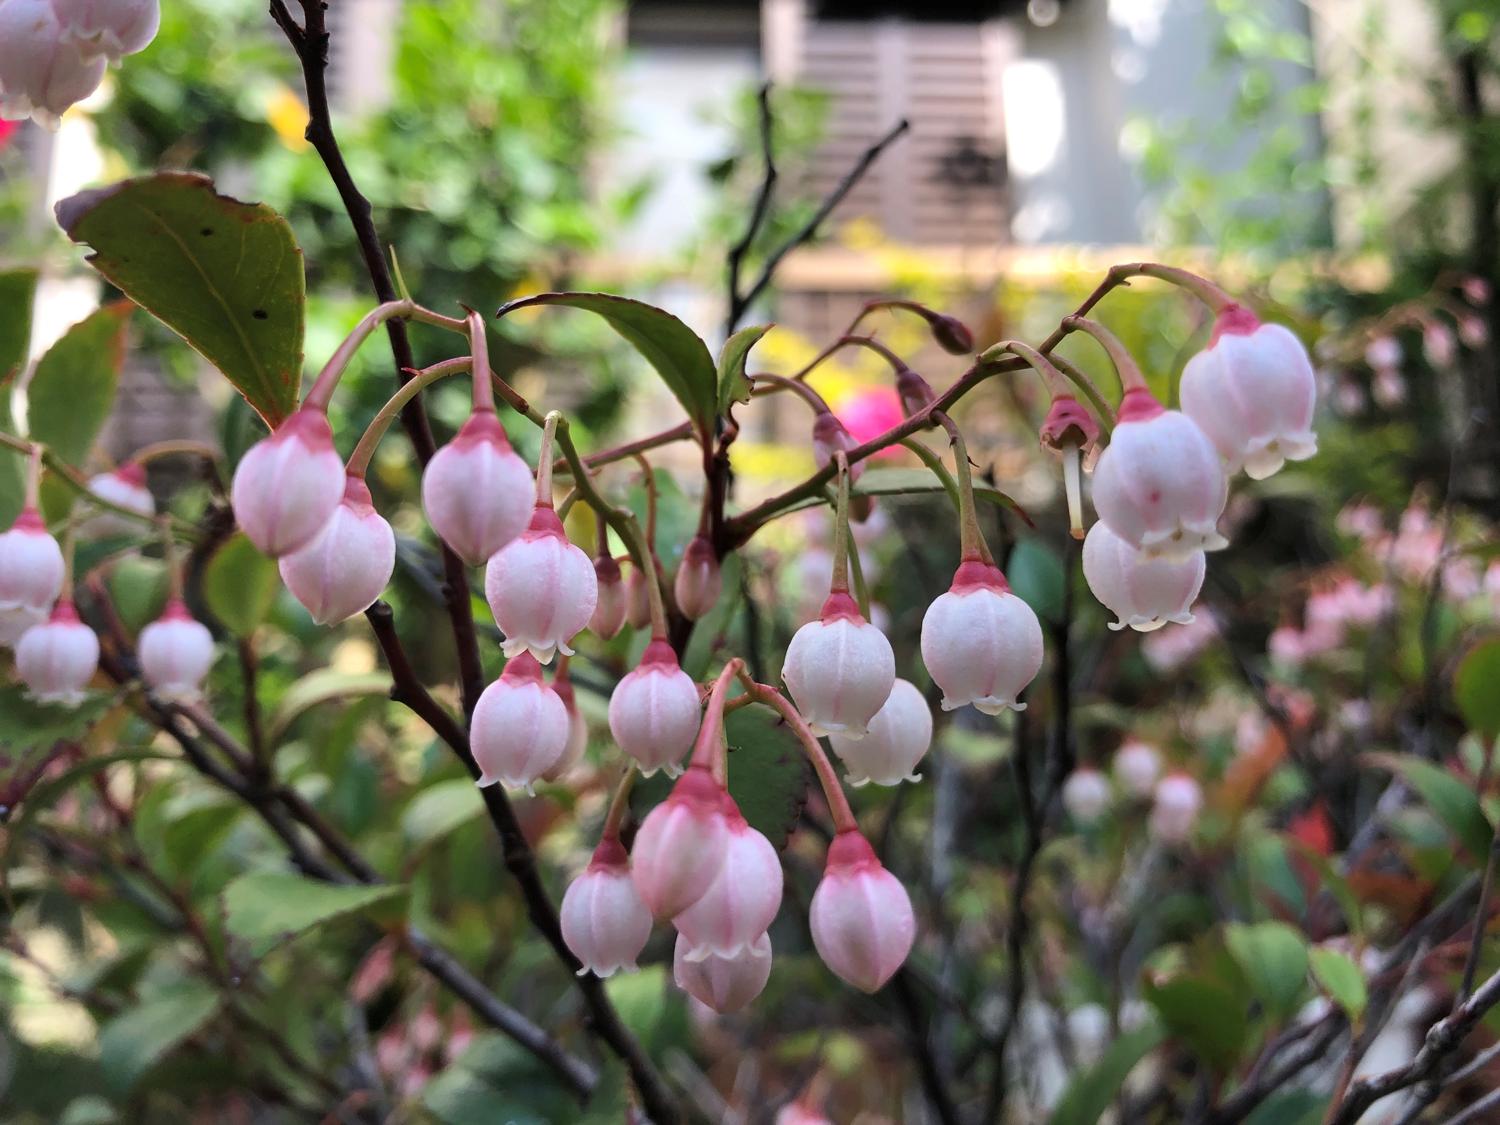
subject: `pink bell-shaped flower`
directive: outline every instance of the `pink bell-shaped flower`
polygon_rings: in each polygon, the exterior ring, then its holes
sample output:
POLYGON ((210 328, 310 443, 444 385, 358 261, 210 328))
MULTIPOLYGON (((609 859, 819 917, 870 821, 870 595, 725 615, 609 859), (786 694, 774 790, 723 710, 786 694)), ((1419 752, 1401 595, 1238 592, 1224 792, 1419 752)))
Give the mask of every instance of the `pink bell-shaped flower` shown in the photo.
POLYGON ((1129 739, 1115 753, 1112 769, 1115 777, 1125 791, 1135 797, 1146 797, 1152 793, 1162 770, 1161 755, 1155 747, 1135 739, 1129 739))
POLYGON ((831 735, 832 747, 845 766, 847 779, 852 786, 860 787, 870 783, 887 786, 918 780, 914 769, 930 748, 933 732, 932 716, 926 700, 920 691, 908 680, 896 678, 886 701, 870 721, 864 738, 853 739, 841 734, 831 735))
POLYGON ((47 611, 61 594, 65 573, 65 565, 61 549, 56 539, 49 534, 36 507, 28 506, 23 509, 10 528, 0 535, 0 612, 25 611, 14 615, 18 621, 47 611))
POLYGON ((1016 699, 1041 668, 1044 640, 1038 617, 1028 604, 1010 592, 1003 574, 993 565, 973 560, 960 563, 949 591, 939 596, 926 611, 922 624, 920 644, 924 665, 944 694, 942 709, 948 711, 970 704, 986 714, 996 715, 1006 708, 1020 711, 1026 707, 1016 699))
POLYGON ((559 675, 553 682, 553 689, 563 702, 569 719, 568 739, 563 755, 542 774, 542 780, 553 782, 561 780, 583 759, 588 743, 588 723, 577 706, 574 688, 569 677, 559 675))
POLYGON ((1109 781, 1100 770, 1085 766, 1075 769, 1064 782, 1061 793, 1062 804, 1074 821, 1085 825, 1095 823, 1109 807, 1112 795, 1109 781))
POLYGON ((625 624, 629 597, 620 566, 614 558, 607 555, 601 555, 594 560, 595 577, 598 592, 596 604, 588 626, 594 634, 604 640, 609 640, 618 634, 625 624))
POLYGON ((769 935, 762 933, 732 957, 723 957, 712 953, 700 960, 690 960, 687 938, 679 934, 674 951, 673 968, 674 979, 678 986, 699 1001, 720 1014, 730 1014, 744 1008, 762 992, 769 978, 773 958, 769 935))
POLYGON ((1089 531, 1082 550, 1083 572, 1090 588, 1100 602, 1119 618, 1108 626, 1113 631, 1128 627, 1141 632, 1154 631, 1169 622, 1187 625, 1193 620, 1192 608, 1207 572, 1204 552, 1196 551, 1181 559, 1149 558, 1114 533, 1103 521, 1097 521, 1089 531))
POLYGON ((332 625, 364 611, 382 594, 391 579, 395 563, 395 535, 390 525, 373 507, 371 494, 362 476, 346 475, 344 497, 320 534, 309 544, 279 559, 279 569, 283 582, 319 625, 332 625))
POLYGON ((637 668, 623 677, 610 697, 608 716, 611 733, 621 750, 636 761, 645 777, 664 769, 670 777, 683 772, 678 764, 691 749, 700 725, 702 706, 698 687, 680 667, 675 652, 667 641, 657 638, 648 645, 637 668))
POLYGON ((1209 436, 1233 472, 1242 466, 1252 479, 1264 479, 1279 470, 1286 460, 1302 461, 1316 454, 1317 442, 1312 426, 1316 395, 1316 378, 1310 357, 1296 336, 1280 324, 1263 324, 1244 306, 1232 305, 1218 316, 1209 346, 1188 361, 1180 381, 1181 410, 1209 436))
POLYGON ((720 565, 711 543, 705 536, 696 536, 688 543, 675 578, 674 593, 678 608, 688 620, 698 620, 707 614, 717 603, 722 592, 722 574, 720 565))
POLYGON ((47 129, 57 130, 63 113, 73 104, 89 96, 97 88, 104 75, 106 60, 102 57, 85 58, 76 45, 66 41, 52 0, 5 0, 0 3, 0 118, 23 118, 30 116, 47 129))
POLYGON ((725 816, 728 830, 727 845, 722 867, 704 895, 672 920, 680 935, 679 948, 687 944, 683 957, 688 961, 702 961, 711 955, 726 959, 734 958, 751 947, 769 928, 778 911, 782 897, 783 875, 777 851, 763 834, 748 825, 734 802, 725 794, 725 816))
POLYGON ((63 41, 73 44, 86 57, 101 55, 112 61, 143 50, 154 38, 160 25, 159 0, 51 0, 61 27, 63 41))
POLYGON ((39 702, 75 706, 86 697, 88 684, 97 670, 100 651, 99 643, 94 631, 81 622, 72 601, 59 601, 46 622, 32 627, 21 638, 15 650, 16 669, 31 698, 39 702))
MULTIPOLYGON (((129 462, 111 471, 94 476, 88 482, 89 491, 100 498, 149 518, 155 515, 155 500, 147 485, 145 468, 137 463, 129 462)), ((102 509, 78 528, 80 536, 94 538, 124 535, 141 530, 142 525, 114 512, 102 509)))
POLYGON ((628 856, 617 837, 607 836, 597 847, 586 870, 569 885, 559 910, 563 941, 582 964, 579 975, 590 972, 604 979, 619 971, 636 971, 636 961, 649 937, 653 921, 632 880, 628 856))
POLYGON ((194 700, 200 697, 203 682, 211 668, 215 655, 213 638, 206 626, 192 618, 183 602, 176 597, 169 601, 160 617, 142 630, 137 647, 137 655, 144 681, 155 694, 167 699, 194 700))
POLYGON ((1164 777, 1155 788, 1154 801, 1149 820, 1150 833, 1159 841, 1169 844, 1185 843, 1190 837, 1203 803, 1202 789, 1196 780, 1185 773, 1173 772, 1164 777))
POLYGON ((234 474, 231 490, 232 507, 239 525, 251 542, 264 554, 279 558, 311 543, 330 521, 345 493, 345 470, 334 445, 327 417, 321 409, 305 406, 286 418, 270 436, 254 445, 242 458, 234 474))
MULTIPOLYGON (((834 455, 839 452, 847 453, 859 444, 840 420, 832 412, 820 411, 815 418, 812 433, 812 446, 815 463, 819 469, 825 468, 833 462, 834 455)), ((864 469, 864 462, 849 463, 850 483, 858 480, 864 469)))
POLYGON ((814 894, 810 908, 810 926, 815 948, 826 965, 840 978, 867 993, 877 992, 902 965, 910 952, 915 936, 915 919, 909 896, 900 882, 885 869, 862 834, 853 828, 839 832, 829 848, 825 872, 814 894))
POLYGON ((725 791, 706 766, 692 765, 674 786, 668 797, 649 812, 642 824, 633 843, 632 872, 641 897, 655 917, 666 919, 679 915, 707 892, 723 865, 728 846, 728 827, 724 812, 725 791))
POLYGON ((796 704, 817 735, 838 734, 854 739, 863 738, 872 719, 889 697, 895 680, 894 654, 884 633, 864 619, 855 601, 847 592, 832 592, 825 602, 819 619, 803 625, 794 636, 787 650, 782 676, 796 704))
POLYGON ((596 607, 598 591, 594 568, 588 555, 569 541, 561 522, 552 507, 539 504, 534 509, 529 528, 491 557, 486 571, 485 594, 504 639, 501 646, 508 657, 529 650, 541 663, 549 663, 557 650, 571 656, 570 640, 587 625, 596 607))
POLYGON ((1182 412, 1165 410, 1145 387, 1132 387, 1124 395, 1110 442, 1101 455, 1094 472, 1093 497, 1098 516, 1120 537, 1150 556, 1184 558, 1196 551, 1220 549, 1227 543, 1215 526, 1227 499, 1227 481, 1220 453, 1198 424, 1182 412))
POLYGON ((626 621, 631 628, 643 628, 651 625, 650 595, 648 589, 646 575, 638 568, 632 566, 626 578, 626 621))
POLYGON ((532 517, 535 486, 530 469, 511 446, 503 428, 493 410, 475 410, 452 439, 431 458, 422 476, 422 502, 429 522, 441 539, 467 564, 479 566, 523 533, 532 517))
POLYGON ((541 667, 529 653, 521 652, 509 660, 501 677, 487 687, 478 700, 469 727, 472 754, 482 773, 477 783, 481 788, 499 782, 511 788, 523 788, 530 794, 536 782, 565 755, 569 734, 569 718, 563 700, 542 678, 541 667))

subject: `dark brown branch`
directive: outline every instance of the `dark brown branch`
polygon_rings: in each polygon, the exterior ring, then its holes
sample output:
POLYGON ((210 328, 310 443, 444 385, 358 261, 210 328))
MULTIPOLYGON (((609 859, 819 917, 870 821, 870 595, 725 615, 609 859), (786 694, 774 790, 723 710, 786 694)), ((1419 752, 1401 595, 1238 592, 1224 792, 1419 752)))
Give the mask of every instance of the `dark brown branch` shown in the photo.
POLYGON ((909 129, 909 121, 902 119, 865 151, 846 175, 824 199, 806 223, 785 242, 768 256, 756 279, 740 298, 738 311, 731 310, 731 324, 737 324, 739 318, 770 284, 783 259, 793 250, 815 238, 822 224, 859 181, 885 150, 909 129))
POLYGON ((743 260, 766 218, 778 175, 774 160, 773 131, 774 122, 770 105, 770 82, 762 85, 758 92, 758 127, 764 167, 764 173, 753 205, 750 219, 743 235, 730 249, 727 258, 727 312, 725 330, 726 338, 736 331, 749 303, 740 293, 740 276, 743 260))

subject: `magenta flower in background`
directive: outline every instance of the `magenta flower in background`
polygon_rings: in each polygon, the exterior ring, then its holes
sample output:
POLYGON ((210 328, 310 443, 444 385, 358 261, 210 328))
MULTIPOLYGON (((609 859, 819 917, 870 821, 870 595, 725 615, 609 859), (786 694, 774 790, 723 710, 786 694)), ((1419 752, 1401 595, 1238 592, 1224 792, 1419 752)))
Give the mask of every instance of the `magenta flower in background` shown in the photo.
MULTIPOLYGON (((858 444, 862 444, 888 431, 905 420, 899 395, 893 387, 871 386, 858 389, 841 400, 834 412, 858 444)), ((874 453, 873 458, 901 457, 903 451, 897 446, 874 453)))

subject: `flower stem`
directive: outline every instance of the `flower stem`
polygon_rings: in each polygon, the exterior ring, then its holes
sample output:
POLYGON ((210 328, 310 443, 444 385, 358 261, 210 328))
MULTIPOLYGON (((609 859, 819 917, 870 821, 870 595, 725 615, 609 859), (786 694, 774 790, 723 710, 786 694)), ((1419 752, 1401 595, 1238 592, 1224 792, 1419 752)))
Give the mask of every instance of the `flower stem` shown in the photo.
POLYGON ((540 448, 536 484, 536 507, 553 508, 552 481, 552 450, 561 415, 559 411, 549 411, 545 416, 540 448))
POLYGON ((343 372, 360 347, 378 327, 393 318, 410 319, 458 332, 466 332, 465 322, 424 308, 409 299, 398 299, 382 303, 365 315, 340 345, 319 374, 304 401, 304 406, 326 411, 343 372))
POLYGON ((471 310, 467 313, 466 320, 469 334, 472 363, 472 377, 473 411, 483 413, 495 413, 494 389, 491 380, 491 372, 484 319, 481 314, 471 310))
POLYGON ((841 342, 864 347, 880 356, 898 373, 902 371, 908 366, 904 360, 878 341, 872 337, 857 335, 846 335, 841 342))
POLYGON ((169 602, 181 600, 184 593, 184 584, 181 561, 176 550, 175 538, 169 520, 163 518, 159 523, 164 562, 168 573, 169 595, 169 602))
POLYGON ((629 797, 637 772, 627 761, 622 777, 616 787, 609 806, 601 834, 601 840, 618 840, 620 829, 629 806, 629 797))
POLYGON ((1062 356, 1054 354, 1050 357, 1052 363, 1066 375, 1083 393, 1095 410, 1101 428, 1106 434, 1112 433, 1114 421, 1114 412, 1109 403, 1092 379, 1076 365, 1062 356))
POLYGON ((848 523, 850 476, 847 458, 841 450, 835 453, 836 470, 838 474, 833 549, 832 575, 830 594, 849 593, 849 571, 848 558, 850 551, 850 535, 848 523))
POLYGON ((402 385, 380 409, 371 421, 347 461, 346 470, 349 475, 363 478, 379 442, 405 406, 425 389, 442 378, 471 369, 472 357, 464 356, 446 360, 414 373, 412 378, 402 385))
POLYGON ((33 509, 40 509, 39 496, 43 451, 43 447, 38 443, 34 443, 29 446, 24 489, 24 506, 33 509))
POLYGON ((1149 386, 1136 361, 1120 339, 1097 321, 1081 316, 1069 316, 1060 323, 1068 331, 1083 331, 1099 342, 1108 355, 1120 378, 1122 385, 1126 390, 1137 389, 1149 390, 1149 386))
POLYGON ((783 376, 771 374, 758 374, 751 377, 754 393, 761 394, 770 394, 782 389, 791 390, 804 400, 816 413, 833 413, 826 401, 808 384, 783 376))
POLYGON ((725 701, 730 684, 744 668, 743 660, 734 657, 724 667, 712 686, 705 709, 704 719, 699 731, 689 764, 709 768, 721 783, 726 783, 727 767, 720 749, 723 742, 723 714, 725 701))
POLYGON ((1137 275, 1155 278, 1177 286, 1193 294, 1206 303, 1214 313, 1218 313, 1237 302, 1221 288, 1199 275, 1187 270, 1158 263, 1139 263, 1131 272, 1137 275))
POLYGON ((953 476, 942 462, 938 454, 913 438, 902 438, 899 443, 917 456, 939 479, 953 504, 955 511, 961 514, 962 503, 958 486, 953 476))
POLYGON ((960 430, 950 417, 944 411, 933 411, 931 417, 947 430, 954 455, 960 505, 960 544, 962 561, 994 561, 979 527, 973 491, 972 470, 965 440, 960 430))
POLYGON ((841 832, 857 829, 858 825, 843 789, 831 764, 818 739, 796 708, 774 687, 758 683, 754 689, 757 699, 779 712, 797 735, 817 774, 833 817, 836 831, 841 832))
POLYGON ((177 455, 186 455, 197 456, 210 463, 216 463, 222 460, 222 453, 205 443, 185 440, 167 440, 151 443, 137 450, 129 457, 128 461, 140 465, 144 465, 153 460, 163 457, 177 455))

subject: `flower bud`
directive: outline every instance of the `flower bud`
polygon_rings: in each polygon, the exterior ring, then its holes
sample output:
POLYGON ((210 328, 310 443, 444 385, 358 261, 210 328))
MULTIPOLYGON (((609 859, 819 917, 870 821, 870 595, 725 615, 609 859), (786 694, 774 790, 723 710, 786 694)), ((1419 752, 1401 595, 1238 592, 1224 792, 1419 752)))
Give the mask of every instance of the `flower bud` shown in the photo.
POLYGON ((86 58, 101 55, 112 61, 143 50, 154 38, 160 25, 159 0, 52 0, 52 5, 61 26, 63 42, 72 43, 86 58))
POLYGON ((562 524, 552 507, 536 505, 528 529, 494 555, 486 568, 485 591, 497 625, 505 636, 502 647, 508 658, 528 649, 541 663, 549 663, 557 650, 571 656, 570 640, 587 625, 597 604, 598 591, 594 568, 589 556, 569 541, 562 524))
POLYGON ((728 845, 728 828, 723 809, 725 791, 705 766, 692 765, 674 786, 668 798, 650 811, 641 825, 633 845, 632 872, 641 897, 656 918, 671 918, 683 912, 707 892, 723 865, 728 845))
POLYGON ((447 546, 469 565, 480 565, 526 530, 535 498, 535 485, 529 467, 513 450, 494 411, 473 411, 454 438, 431 458, 422 477, 422 501, 429 523, 447 546))
POLYGON ((841 734, 852 739, 863 739, 870 723, 890 695, 895 679, 894 655, 890 643, 880 630, 864 620, 854 599, 847 592, 835 592, 825 601, 820 619, 803 625, 795 634, 787 650, 782 676, 798 708, 818 735, 841 734))
POLYGON ((648 645, 637 668, 623 677, 611 695, 608 714, 611 734, 622 751, 635 760, 646 777, 664 768, 670 777, 683 772, 678 764, 691 749, 699 729, 702 706, 698 687, 681 668, 673 648, 665 641, 657 638, 648 645))
POLYGON ((1134 797, 1144 797, 1151 794, 1161 773, 1162 764, 1159 752, 1153 747, 1138 740, 1132 739, 1127 741, 1117 750, 1113 760, 1113 772, 1116 779, 1125 791, 1134 797))
POLYGON ((629 596, 619 564, 611 556, 601 555, 594 562, 597 591, 597 600, 588 628, 597 636, 604 640, 609 640, 619 633, 625 624, 629 596))
POLYGON ((1366 346, 1364 355, 1365 361, 1371 368, 1377 370, 1398 367, 1402 362, 1404 357, 1401 345, 1395 338, 1389 335, 1382 334, 1371 338, 1366 346))
POLYGON ((20 639, 15 652, 15 661, 18 674, 28 690, 28 695, 39 702, 76 706, 86 697, 88 685, 97 669, 100 650, 97 637, 89 627, 81 622, 71 600, 59 601, 46 622, 30 628, 20 639))
POLYGON ((620 970, 636 971, 636 962, 649 937, 653 921, 632 880, 627 854, 617 838, 607 837, 597 846, 587 870, 570 884, 561 903, 560 918, 563 941, 582 964, 578 976, 590 971, 603 979, 620 970))
POLYGON ((542 680, 541 667, 529 653, 521 652, 509 660, 501 677, 487 687, 478 700, 469 726, 472 755, 482 771, 477 783, 481 788, 499 782, 513 788, 524 788, 531 794, 535 783, 564 756, 569 736, 569 717, 561 697, 542 680))
POLYGON ((1110 442, 1101 455, 1094 473, 1093 498, 1098 515, 1116 534, 1148 555, 1181 558, 1199 550, 1215 550, 1227 544, 1215 527, 1227 499, 1227 481, 1219 452, 1197 423, 1181 412, 1165 410, 1145 388, 1131 388, 1124 396, 1110 442))
POLYGON ((1198 550, 1182 560, 1147 557, 1122 539, 1101 521, 1095 523, 1086 537, 1082 554, 1083 575, 1095 597, 1119 619, 1108 627, 1117 631, 1129 627, 1142 632, 1152 631, 1169 622, 1187 624, 1193 620, 1192 606, 1201 588, 1206 572, 1205 554, 1198 550))
POLYGON ((1445 370, 1452 366, 1456 355, 1456 342, 1452 330, 1442 321, 1434 319, 1425 325, 1423 331, 1423 348, 1426 359, 1436 369, 1445 370))
POLYGON ((699 963, 711 955, 730 960, 748 950, 769 928, 778 911, 782 899, 783 875, 777 851, 764 835, 747 824, 734 802, 726 795, 724 804, 728 835, 724 860, 718 873, 704 895, 672 920, 680 935, 678 945, 685 960, 699 963))
POLYGON ((888 786, 919 780, 914 770, 930 747, 933 731, 932 716, 926 700, 918 689, 906 679, 896 678, 886 701, 870 721, 864 738, 854 739, 840 733, 831 736, 832 747, 845 766, 847 780, 852 786, 859 787, 871 783, 888 786))
POLYGON ((928 318, 929 323, 934 339, 944 351, 954 355, 968 355, 974 351, 975 344, 973 335, 969 328, 955 317, 945 314, 936 314, 928 318))
POLYGON ((321 532, 336 511, 345 491, 345 469, 334 447, 331 428, 325 413, 314 407, 302 407, 282 422, 270 436, 257 443, 243 456, 235 472, 231 489, 232 508, 242 530, 255 546, 267 556, 280 557, 307 545, 321 532))
POLYGON ((144 681, 155 694, 167 699, 194 700, 200 697, 202 685, 214 661, 214 640, 206 626, 192 618, 183 602, 175 597, 167 605, 161 616, 142 630, 137 647, 137 654, 144 681))
POLYGON ((1177 844, 1187 841, 1190 837, 1203 803, 1202 791, 1197 781, 1185 773, 1175 772, 1166 776, 1157 784, 1149 824, 1152 835, 1162 843, 1177 844))
POLYGON ((1483 317, 1476 315, 1464 315, 1458 319, 1458 332, 1459 338, 1465 346, 1475 350, 1482 349, 1488 342, 1489 334, 1487 326, 1483 317))
POLYGON ((1286 460, 1302 461, 1316 454, 1317 440, 1312 425, 1316 394, 1316 377, 1307 351, 1295 335, 1281 325, 1263 324, 1243 306, 1232 305, 1218 316, 1210 345, 1187 362, 1180 384, 1181 410, 1207 434, 1233 472, 1242 466, 1252 479, 1264 479, 1279 470, 1286 460))
POLYGON ((638 568, 632 566, 626 579, 626 622, 632 628, 644 628, 651 624, 650 597, 647 575, 638 568))
POLYGON ((1076 822, 1086 825, 1096 822, 1107 809, 1112 795, 1108 779, 1098 770, 1088 767, 1081 767, 1074 770, 1063 784, 1061 795, 1063 806, 1076 822))
POLYGON ((986 714, 996 715, 1005 709, 1022 710, 1026 707, 1016 699, 1041 668, 1044 641, 1039 620, 1028 604, 1010 592, 1001 570, 991 564, 970 560, 959 565, 949 591, 939 596, 924 614, 920 645, 925 667, 944 693, 942 707, 946 712, 970 704, 986 714))
POLYGON ((782 1106, 777 1112, 773 1125, 835 1125, 819 1108, 817 1103, 808 1100, 805 1094, 802 1098, 782 1106))
POLYGON ((560 676, 553 681, 553 689, 563 702, 569 719, 568 740, 563 754, 556 763, 542 773, 542 779, 549 782, 556 782, 562 779, 582 760, 587 748, 589 732, 587 722, 576 704, 575 692, 570 679, 564 676, 560 676))
POLYGON ((278 560, 283 582, 319 625, 333 625, 365 610, 381 595, 392 578, 395 562, 395 535, 390 525, 373 507, 369 489, 361 477, 347 475, 343 499, 322 531, 312 542, 278 560))
POLYGON ((22 510, 11 527, 0 535, 0 611, 22 610, 44 615, 61 593, 65 572, 64 560, 59 544, 48 532, 37 509, 29 506, 22 510))
POLYGON ((733 957, 722 957, 714 953, 701 960, 689 960, 687 939, 679 935, 674 949, 673 970, 674 979, 679 988, 720 1014, 729 1014, 743 1009, 762 992, 769 978, 773 957, 768 934, 762 933, 733 957))
POLYGON ((74 103, 87 97, 98 87, 107 65, 103 57, 85 58, 74 43, 64 42, 63 31, 51 0, 5 0, 0 3, 0 118, 23 118, 29 116, 48 129, 57 130, 62 114, 74 103))
MULTIPOLYGON (((155 516, 155 500, 146 483, 146 472, 140 464, 132 462, 123 465, 109 472, 96 475, 88 481, 89 491, 98 497, 147 517, 155 516)), ((141 525, 117 513, 102 509, 79 527, 79 535, 88 538, 100 538, 129 534, 140 530, 141 525)))
POLYGON ((929 407, 936 399, 935 391, 925 378, 910 368, 903 367, 896 374, 896 388, 903 412, 908 416, 917 414, 929 407))
POLYGON ((674 588, 675 598, 680 612, 690 620, 698 620, 707 614, 718 601, 722 591, 722 575, 720 565, 711 543, 706 537, 700 535, 694 537, 688 544, 676 575, 674 588))
POLYGON ((1091 466, 1097 447, 1099 428, 1092 415, 1072 395, 1060 394, 1055 396, 1038 435, 1043 447, 1058 455, 1063 463, 1066 500, 1073 538, 1081 538, 1083 533, 1083 511, 1081 477, 1086 463, 1091 466))
MULTIPOLYGON (((815 463, 820 470, 833 463, 835 454, 841 452, 847 453, 859 445, 841 421, 829 411, 820 411, 813 422, 812 444, 815 463)), ((849 467, 851 483, 858 480, 864 469, 864 462, 853 462, 849 467)))
POLYGON ((904 962, 910 952, 915 936, 915 918, 908 895, 901 883, 884 868, 866 839, 855 829, 840 831, 829 848, 825 871, 810 904, 810 926, 815 948, 826 965, 840 978, 869 994, 882 987, 904 962))

